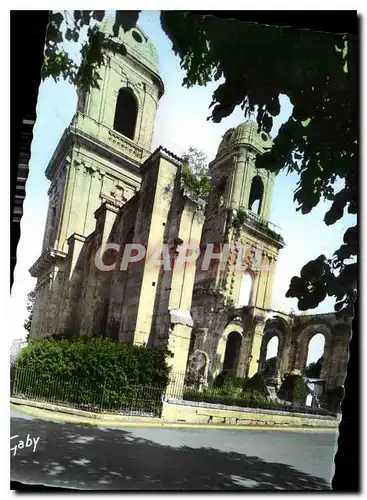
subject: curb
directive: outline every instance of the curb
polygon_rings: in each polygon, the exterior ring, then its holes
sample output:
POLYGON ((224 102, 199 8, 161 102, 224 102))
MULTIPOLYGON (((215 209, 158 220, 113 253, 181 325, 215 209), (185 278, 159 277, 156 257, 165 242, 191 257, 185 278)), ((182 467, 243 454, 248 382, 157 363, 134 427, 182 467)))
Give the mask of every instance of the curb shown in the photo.
POLYGON ((69 423, 82 424, 95 426, 114 427, 124 428, 129 427, 170 428, 213 429, 240 430, 259 430, 299 432, 337 432, 338 427, 300 427, 261 425, 210 424, 170 422, 152 417, 136 417, 113 415, 103 415, 91 412, 34 401, 26 401, 15 398, 10 398, 11 409, 22 412, 38 419, 69 423))

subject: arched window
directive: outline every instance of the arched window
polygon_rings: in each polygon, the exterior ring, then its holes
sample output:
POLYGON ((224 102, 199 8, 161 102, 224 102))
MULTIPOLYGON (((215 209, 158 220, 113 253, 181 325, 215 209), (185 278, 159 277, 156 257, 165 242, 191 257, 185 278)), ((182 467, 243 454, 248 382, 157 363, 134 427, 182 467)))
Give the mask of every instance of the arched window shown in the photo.
POLYGON ((132 90, 128 88, 123 88, 119 91, 116 105, 114 121, 114 129, 121 134, 133 140, 135 132, 138 110, 138 104, 135 96, 132 90))
POLYGON ((324 351, 325 343, 325 339, 324 335, 320 333, 316 333, 309 342, 308 347, 308 354, 307 356, 306 367, 304 371, 305 375, 310 378, 320 378, 323 360, 324 351))
POLYGON ((279 339, 275 334, 269 341, 266 348, 266 356, 264 370, 264 378, 267 379, 274 377, 276 373, 278 352, 279 348, 279 339))
POLYGON ((249 200, 249 204, 248 208, 253 212, 259 215, 262 207, 262 200, 263 196, 264 188, 263 182, 260 176, 255 176, 252 181, 249 200))
POLYGON ((228 335, 223 366, 223 370, 236 370, 239 358, 240 351, 242 339, 242 336, 237 332, 233 332, 228 335))
POLYGON ((243 276, 241 281, 238 299, 238 307, 241 307, 248 306, 250 302, 253 282, 252 278, 250 274, 246 272, 243 276))

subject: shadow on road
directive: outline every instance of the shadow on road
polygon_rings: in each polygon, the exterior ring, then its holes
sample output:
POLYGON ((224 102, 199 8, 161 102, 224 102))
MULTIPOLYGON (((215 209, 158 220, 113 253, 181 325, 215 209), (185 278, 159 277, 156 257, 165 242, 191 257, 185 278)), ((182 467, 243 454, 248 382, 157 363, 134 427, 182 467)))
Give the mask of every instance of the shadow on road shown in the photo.
POLYGON ((213 448, 172 447, 155 443, 149 440, 136 437, 126 430, 115 430, 91 426, 33 420, 12 419, 11 434, 40 436, 39 446, 35 452, 25 448, 19 451, 16 456, 11 455, 11 480, 62 487, 96 490, 134 490, 147 491, 151 490, 190 491, 240 491, 246 490, 259 491, 274 490, 300 491, 331 490, 330 485, 321 478, 314 477, 284 464, 266 462, 255 456, 248 456, 244 454, 224 452, 213 448))

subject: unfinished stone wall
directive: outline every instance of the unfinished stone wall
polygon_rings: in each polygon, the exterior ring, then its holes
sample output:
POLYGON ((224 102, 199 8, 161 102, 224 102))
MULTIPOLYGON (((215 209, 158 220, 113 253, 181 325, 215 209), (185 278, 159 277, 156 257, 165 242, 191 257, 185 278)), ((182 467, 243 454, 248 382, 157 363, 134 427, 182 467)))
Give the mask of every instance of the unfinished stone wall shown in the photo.
POLYGON ((277 359, 277 365, 279 378, 290 372, 301 374, 305 371, 309 344, 314 335, 319 333, 325 336, 324 355, 320 378, 326 380, 326 389, 331 389, 343 385, 346 373, 350 333, 350 319, 344 317, 337 319, 334 313, 288 317, 288 320, 276 317, 266 322, 261 348, 260 365, 260 370, 264 369, 267 344, 275 334, 279 340, 277 359))
POLYGON ((133 337, 132 341, 137 344, 148 344, 151 330, 156 299, 158 281, 161 268, 152 261, 152 257, 162 246, 170 212, 175 188, 178 178, 178 164, 176 158, 171 160, 169 155, 158 149, 147 161, 142 168, 142 182, 134 232, 134 243, 138 243, 146 249, 146 256, 145 265, 141 262, 129 266, 126 289, 126 299, 123 306, 122 315, 122 321, 120 327, 120 339, 125 338, 132 333, 133 337))
POLYGON ((106 323, 106 333, 110 338, 118 340, 121 318, 121 313, 125 299, 128 274, 127 270, 121 268, 122 259, 126 250, 126 245, 133 243, 135 221, 139 200, 139 192, 133 198, 122 207, 117 217, 109 238, 109 241, 120 246, 120 251, 114 253, 113 261, 116 264, 115 269, 110 272, 110 280, 106 283, 105 294, 109 301, 107 318, 106 323))
POLYGON ((30 339, 40 339, 47 337, 56 333, 55 320, 57 317, 57 313, 62 292, 64 260, 57 260, 53 258, 53 261, 43 273, 39 275, 35 289, 35 298, 33 306, 33 314, 30 335, 30 339))

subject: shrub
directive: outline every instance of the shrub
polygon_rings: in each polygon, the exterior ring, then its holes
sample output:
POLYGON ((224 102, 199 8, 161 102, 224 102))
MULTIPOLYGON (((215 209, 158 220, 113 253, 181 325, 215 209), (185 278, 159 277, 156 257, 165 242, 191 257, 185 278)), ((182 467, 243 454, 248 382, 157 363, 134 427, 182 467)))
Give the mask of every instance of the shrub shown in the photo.
POLYGON ((253 377, 248 379, 244 382, 243 389, 245 393, 247 393, 256 392, 265 397, 269 394, 268 393, 264 380, 263 376, 259 373, 256 373, 253 377))
POLYGON ((213 388, 225 388, 229 392, 234 389, 238 388, 242 389, 244 384, 245 380, 236 376, 236 372, 232 370, 227 370, 221 372, 216 378, 213 384, 213 388))
POLYGON ((339 386, 335 388, 327 391, 324 398, 325 400, 326 406, 333 412, 337 412, 338 414, 341 410, 341 404, 344 397, 344 388, 341 386, 339 386))
POLYGON ((239 388, 232 394, 225 393, 223 388, 214 388, 206 390, 202 393, 196 392, 198 391, 189 390, 184 393, 184 399, 193 402, 201 402, 231 406, 236 406, 246 408, 282 409, 286 408, 285 404, 274 401, 268 401, 264 395, 255 390, 248 392, 244 392, 239 388))
POLYGON ((333 398, 337 399, 341 401, 344 397, 344 388, 341 386, 339 386, 335 388, 327 391, 326 394, 327 397, 333 398))
POLYGON ((139 405, 141 401, 159 398, 168 384, 169 370, 166 360, 168 352, 161 349, 151 349, 104 339, 83 337, 79 338, 58 340, 50 339, 34 342, 23 349, 17 361, 16 367, 17 373, 16 388, 17 392, 30 396, 95 407, 102 405, 106 408, 117 409, 124 406, 139 405), (148 396, 149 387, 158 389, 148 396))
POLYGON ((307 394, 307 390, 306 385, 302 376, 294 374, 286 374, 279 390, 278 395, 279 398, 284 400, 299 404, 305 403, 306 398, 307 394))

